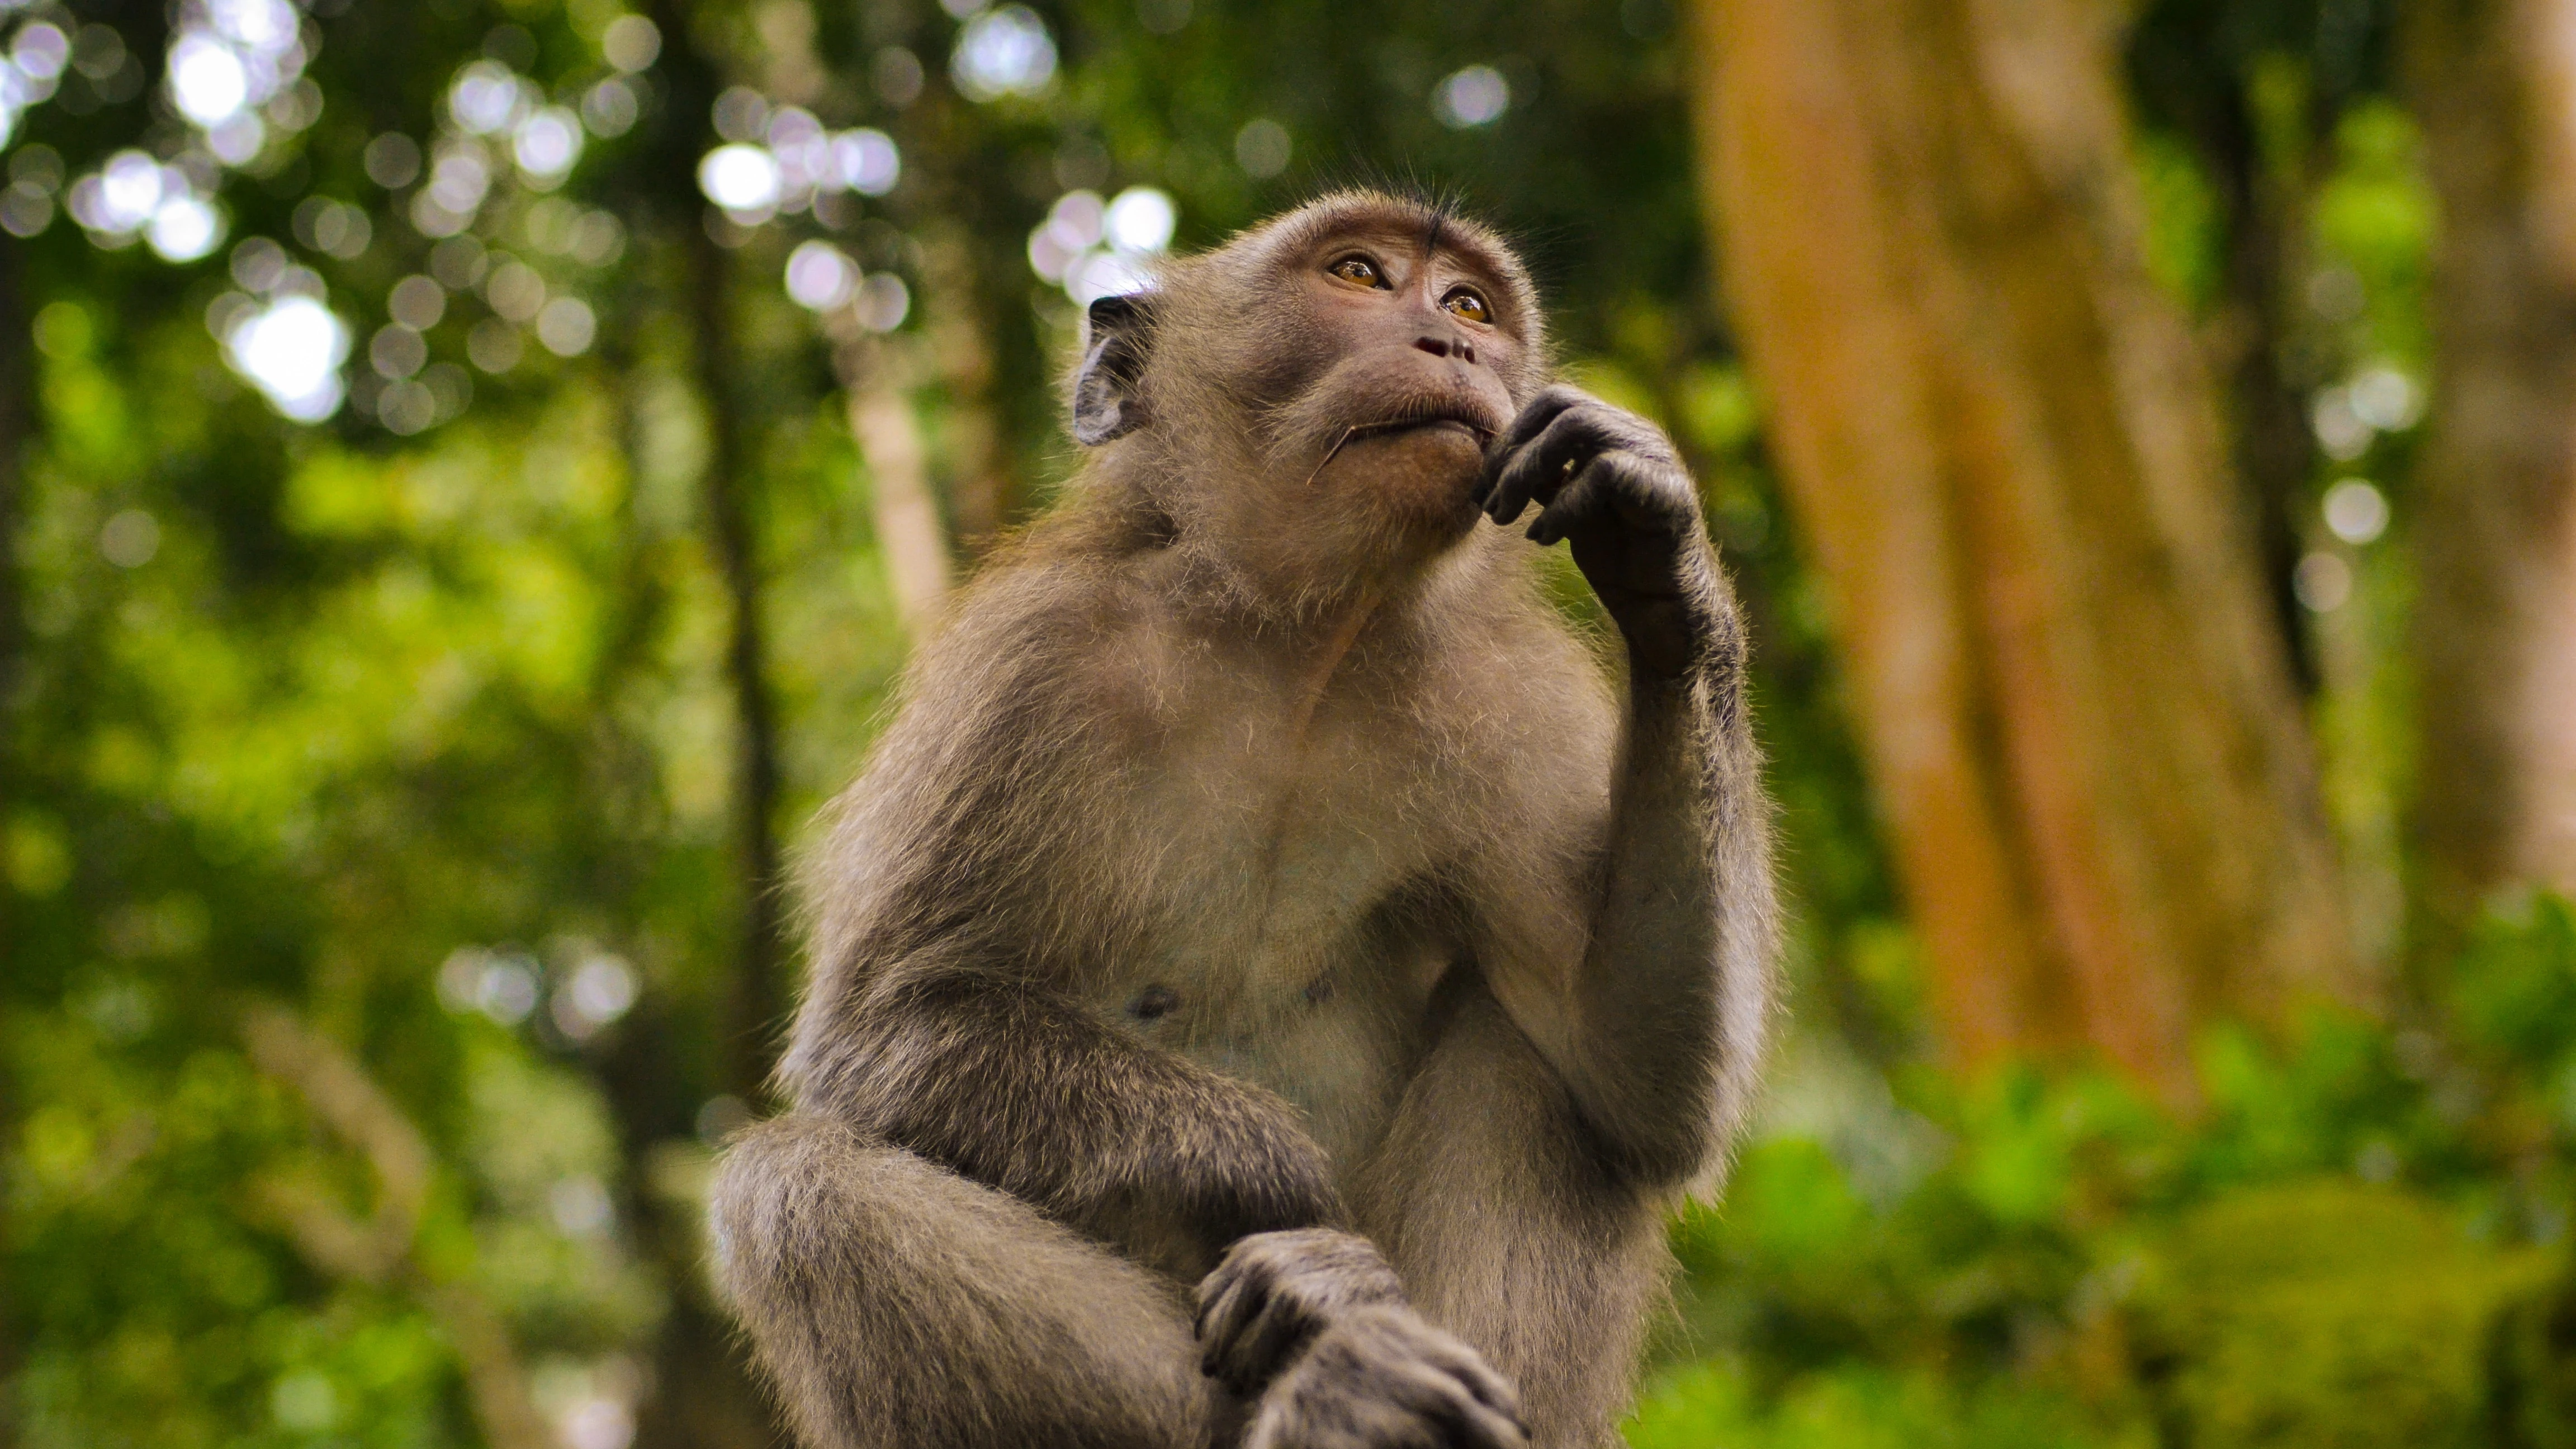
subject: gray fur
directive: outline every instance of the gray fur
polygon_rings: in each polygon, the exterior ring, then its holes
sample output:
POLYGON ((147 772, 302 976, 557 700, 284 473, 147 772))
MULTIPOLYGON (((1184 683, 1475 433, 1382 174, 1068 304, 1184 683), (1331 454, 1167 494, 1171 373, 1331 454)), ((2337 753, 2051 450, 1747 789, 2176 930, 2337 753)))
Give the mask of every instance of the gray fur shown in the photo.
POLYGON ((1741 627, 1678 466, 1651 427, 1577 394, 1547 393, 1537 301, 1509 250, 1474 225, 1378 195, 1333 196, 1162 276, 1148 353, 1086 405, 1142 422, 1102 446, 1062 507, 988 567, 908 675, 906 701, 806 868, 813 975, 780 1075, 795 1107, 729 1149, 713 1198, 721 1278, 809 1446, 1228 1445, 1608 1445, 1668 1263, 1660 1217, 1683 1193, 1712 1191, 1751 1096, 1768 1009, 1774 922, 1761 768, 1743 711, 1741 627), (1448 442, 1415 432, 1341 454, 1354 423, 1505 406, 1568 412, 1599 456, 1533 485, 1629 640, 1632 681, 1610 681, 1536 591, 1532 546, 1421 481, 1448 442), (1442 239, 1411 275, 1427 290, 1457 267, 1498 296, 1480 366, 1345 343, 1301 299, 1325 246, 1403 231, 1442 239))

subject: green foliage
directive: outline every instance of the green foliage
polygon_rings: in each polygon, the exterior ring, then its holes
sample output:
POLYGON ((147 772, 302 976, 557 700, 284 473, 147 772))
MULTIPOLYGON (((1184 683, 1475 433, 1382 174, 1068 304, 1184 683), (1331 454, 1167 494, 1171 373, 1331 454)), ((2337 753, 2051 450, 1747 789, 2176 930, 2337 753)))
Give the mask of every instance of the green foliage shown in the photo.
POLYGON ((2547 1265, 2543 1255, 2472 1242, 2455 1219, 2419 1197, 2361 1184, 2322 1178, 2218 1199, 2175 1224, 2135 1291, 2133 1350, 2146 1368, 2158 1414, 2196 1445, 2240 1449, 2274 1445, 2433 1446, 2476 1443, 2487 1393, 2485 1352, 2492 1325, 2512 1298, 2539 1285, 2547 1265))
POLYGON ((2563 896, 2533 894, 2509 901, 2479 920, 2453 978, 2454 1010, 2476 1038, 2546 1079, 2557 1077, 2576 1038, 2576 908, 2563 896))
POLYGON ((2169 135, 2148 131, 2135 144, 2134 165, 2140 180, 2146 209, 2148 265, 2156 281, 2179 302, 2196 312, 2209 308, 2219 294, 2226 232, 2206 174, 2183 142, 2169 135))
POLYGON ((2435 218, 2430 185, 2424 173, 2416 122, 2394 102, 2382 99, 2358 106, 2340 120, 2333 139, 2334 167, 2315 199, 2315 226, 2320 249, 2330 261, 2351 268, 2374 304, 2363 311, 2367 333, 2359 350, 2421 367, 2429 351, 2422 297, 2427 278, 2435 218))
POLYGON ((2076 1407, 2047 1394, 1989 1392, 1962 1400, 1955 1385, 1934 1373, 1859 1367, 1824 1371, 1789 1388, 1768 1410, 1757 1406, 1741 1373, 1722 1363, 1708 1363, 1669 1374, 1649 1386, 1625 1432, 1632 1449, 1946 1449, 2057 1449, 2098 1442, 2088 1437, 2076 1407))
POLYGON ((1922 1170, 1891 1185, 1860 1143, 1779 1131, 1744 1154, 1722 1206, 1688 1210, 1676 1225, 1683 1321, 1628 1430, 1631 1445, 1873 1443, 2402 1446, 2491 1442, 2492 1405, 2511 1391, 2541 1403, 2566 1372, 2536 1325, 2562 1321, 2571 1265, 2563 1239, 2576 1121, 2557 1110, 2576 1040, 2576 910, 2561 898, 2514 901, 2487 918, 2457 970, 2456 1010, 2433 1031, 2319 1013, 2279 1043, 2230 1027, 2208 1033, 2199 1056, 2204 1109, 2186 1121, 2155 1111, 2109 1076, 2048 1077, 2013 1069, 1964 1086, 1934 1072, 1905 1076, 1900 1109, 1881 1132, 1912 1132, 1936 1143, 1922 1170), (2508 1383, 2490 1350, 2497 1342, 2526 1345, 2508 1383))

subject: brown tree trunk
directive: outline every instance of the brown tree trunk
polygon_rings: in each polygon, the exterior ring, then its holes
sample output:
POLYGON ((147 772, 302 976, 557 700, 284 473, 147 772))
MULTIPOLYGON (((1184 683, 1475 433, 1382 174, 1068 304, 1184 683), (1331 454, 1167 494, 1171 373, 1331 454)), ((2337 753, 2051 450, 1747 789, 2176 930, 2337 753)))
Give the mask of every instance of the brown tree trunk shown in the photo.
POLYGON ((731 393, 742 376, 732 343, 728 255, 699 228, 688 235, 693 380, 708 411, 710 444, 700 497, 712 547, 731 607, 725 664, 735 712, 734 837, 742 910, 737 961, 724 1025, 728 1090, 749 1102, 761 1101, 787 1008, 782 964, 787 952, 780 851, 774 820, 780 786, 777 713, 767 679, 763 592, 748 500, 748 447, 731 393))
MULTIPOLYGON (((709 540, 732 609, 725 666, 735 712, 732 824, 740 910, 734 955, 715 975, 720 985, 717 1053, 721 1089, 747 1103, 761 1102, 785 1008, 786 923, 781 892, 781 857, 774 822, 780 778, 775 708, 766 675, 762 593, 748 499, 748 451, 734 389, 740 374, 732 343, 727 257, 695 226, 682 239, 691 324, 688 365, 708 416, 710 440, 699 491, 709 540)), ((785 1443, 751 1374, 745 1346, 713 1300, 703 1274, 707 1248, 695 1208, 665 1201, 650 1189, 650 1155, 662 1145, 689 1137, 694 1102, 665 1100, 688 1085, 680 1080, 684 1033, 641 1009, 630 1019, 626 1034, 655 1048, 642 1058, 643 1086, 634 1071, 612 1072, 610 1097, 621 1118, 639 1248, 659 1260, 672 1289, 656 1345, 647 1398, 639 1408, 636 1449, 724 1449, 785 1443)))
POLYGON ((2299 281, 2308 274, 2314 176, 2348 93, 2330 77, 2310 74, 2303 122, 2287 128, 2257 96, 2260 66, 2243 54, 2243 14, 2223 5, 2138 6, 2140 28, 2125 44, 2131 91, 2144 115, 2160 118, 2187 139, 2211 185, 2224 252, 2211 314, 2201 322, 2202 342, 2227 405, 2242 495, 2248 505, 2264 589, 2302 696, 2313 696, 2325 683, 2304 608, 2295 597, 2294 573, 2305 547, 2298 520, 2310 506, 2319 450, 2308 419, 2307 394, 2323 382, 2321 349, 2305 317, 2299 281))
POLYGON ((2284 375, 2285 357, 2293 326, 2292 256, 2304 252, 2306 178, 2270 175, 2259 149, 2244 85, 2232 83, 2214 101, 2215 119, 2201 154, 2213 159, 2227 231, 2219 365, 2229 403, 2240 494, 2250 505, 2255 556, 2262 588, 2300 696, 2312 696, 2323 683, 2292 582, 2303 545, 2296 520, 2318 463, 2315 439, 2302 404, 2303 389, 2284 375))
MULTIPOLYGON (((14 714, 23 664, 24 641, 15 541, 23 504, 25 467, 36 433, 35 359, 30 308, 26 291, 24 243, 15 238, 0 239, 0 720, 14 714)), ((0 772, 14 762, 0 759, 0 772)))
POLYGON ((913 371, 911 346, 877 339, 846 311, 830 319, 835 370, 843 392, 848 422, 868 473, 872 523, 898 614, 909 639, 917 644, 935 624, 952 582, 953 568, 929 477, 928 454, 906 385, 913 371))
POLYGON ((2210 1010, 2274 1014, 2297 996, 2360 996, 2325 822, 2279 636, 2268 624, 2212 398, 2181 320, 2148 276, 2116 82, 2114 8, 2064 0, 1701 0, 1692 7, 1705 196, 1741 343, 1768 396, 1770 440, 1836 606, 1863 739, 1952 1052, 1971 1066, 2009 1052, 2090 1045, 2176 1101, 2189 1100, 2188 1030, 2210 1010))
MULTIPOLYGON (((845 306, 824 318, 848 424, 868 475, 872 522, 899 618, 909 639, 917 644, 935 623, 955 572, 930 475, 930 454, 909 394, 919 372, 915 340, 881 339, 867 329, 853 308, 845 306)), ((965 328, 964 339, 937 346, 951 389, 962 394, 949 434, 958 473, 954 501, 962 531, 978 539, 999 527, 993 470, 994 432, 986 399, 993 369, 964 297, 950 294, 972 284, 955 247, 924 247, 923 279, 931 298, 929 333, 941 338, 965 328)), ((816 24, 806 0, 775 0, 759 12, 767 94, 801 104, 814 105, 831 81, 814 48, 816 24)))
POLYGON ((1015 500, 994 392, 996 369, 986 307, 969 240, 954 222, 935 218, 921 228, 926 333, 930 358, 946 394, 945 451, 951 473, 950 496, 957 536, 971 559, 993 546, 1007 525, 1015 500))
POLYGON ((2407 59, 2442 219, 2431 290, 2436 374, 2418 520, 2419 789, 2415 820, 2424 902, 2438 943, 2492 887, 2519 880, 2576 891, 2576 53, 2576 0, 2419 0, 2408 7, 2407 59))
MULTIPOLYGON (((14 237, 0 237, 0 810, 12 806, 18 795, 21 733, 18 718, 24 644, 15 544, 22 510, 24 467, 35 436, 34 354, 24 278, 24 244, 14 237)), ((21 1414, 15 1393, 21 1338, 18 1315, 6 1281, 0 1281, 0 1449, 17 1444, 21 1414)), ((0 1075, 0 1140, 16 1142, 20 1110, 15 1083, 0 1075)), ((8 955, 18 920, 13 910, 0 906, 0 956, 8 955)), ((0 999, 0 1024, 6 1021, 9 1003, 0 999)))
POLYGON ((673 1070, 672 1062, 703 1028, 679 1020, 660 1002, 648 997, 623 1022, 602 1067, 602 1078, 617 1113, 626 1172, 624 1187, 638 1252, 660 1263, 668 1288, 667 1305, 651 1355, 647 1394, 637 1411, 637 1432, 632 1449, 784 1449, 791 1441, 777 1423, 771 1398, 754 1379, 747 1344, 713 1289, 707 1270, 710 1254, 702 1205, 684 1183, 667 1182, 661 1160, 686 1161, 699 1102, 673 1070))
POLYGON ((418 1129, 347 1051, 287 1009, 265 1005, 246 1013, 242 1032, 259 1071, 296 1091, 318 1121, 366 1160, 376 1180, 376 1203, 366 1218, 354 1217, 332 1192, 307 1175, 274 1173, 255 1180, 252 1199, 293 1241, 316 1270, 363 1283, 397 1286, 410 1293, 441 1324, 462 1370, 478 1426, 489 1449, 551 1449, 557 1437, 534 1403, 521 1351, 488 1296, 466 1279, 417 1251, 419 1232, 438 1173, 437 1159, 418 1129))
MULTIPOLYGON (((715 1090, 686 1067, 707 1027, 698 1019, 678 1027, 667 999, 654 992, 623 1021, 595 1068, 617 1122, 623 1165, 622 1193, 638 1253, 658 1266, 669 1289, 668 1306, 651 1352, 653 1367, 638 1415, 637 1449, 764 1449, 783 1440, 771 1425, 768 1406, 750 1374, 741 1338, 716 1302, 704 1269, 708 1254, 700 1205, 675 1193, 656 1165, 664 1153, 689 1151, 703 1100, 715 1090)), ((629 489, 623 502, 617 616, 596 666, 594 711, 604 722, 616 718, 615 699, 625 674, 645 665, 668 605, 655 555, 667 542, 649 533, 634 503, 646 475, 646 437, 632 329, 616 329, 603 351, 620 386, 629 489)), ((597 745, 612 771, 619 762, 647 782, 654 770, 649 745, 611 730, 597 745)), ((649 794, 651 785, 608 779, 604 807, 633 810, 628 793, 649 794)), ((650 865, 631 860, 618 887, 631 899, 650 887, 650 865)), ((717 1071, 739 1071, 732 1061, 711 1063, 717 1071)))
POLYGON ((718 1021, 669 1017, 649 996, 623 1027, 626 1044, 608 1074, 619 1119, 640 1246, 661 1260, 672 1290, 638 1417, 635 1449, 747 1449, 786 1443, 751 1372, 745 1345, 714 1302, 705 1278, 706 1246, 695 1205, 671 1200, 653 1188, 653 1157, 667 1144, 688 1139, 708 1085, 685 1067, 700 1044, 712 1045, 716 1086, 746 1102, 760 1102, 786 1006, 786 928, 775 817, 780 777, 776 712, 766 673, 761 584, 749 497, 753 482, 741 400, 746 386, 731 307, 730 259, 704 229, 705 206, 693 182, 698 157, 715 143, 705 130, 722 80, 696 20, 731 14, 684 0, 654 0, 644 8, 665 36, 660 121, 642 136, 634 175, 657 233, 673 243, 677 309, 687 320, 685 364, 708 417, 709 443, 701 494, 709 540, 733 610, 725 663, 735 709, 734 845, 742 911, 732 959, 716 965, 718 1021))

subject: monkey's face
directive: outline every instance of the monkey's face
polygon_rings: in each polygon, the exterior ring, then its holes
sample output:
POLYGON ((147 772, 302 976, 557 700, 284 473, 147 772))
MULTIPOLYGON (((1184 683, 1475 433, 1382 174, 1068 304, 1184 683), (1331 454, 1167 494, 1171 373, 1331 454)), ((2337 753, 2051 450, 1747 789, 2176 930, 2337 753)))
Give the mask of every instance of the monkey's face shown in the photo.
POLYGON ((1285 347, 1271 421, 1275 479, 1289 479, 1326 508, 1376 516, 1410 534, 1461 535, 1473 524, 1471 496, 1489 441, 1508 425, 1516 406, 1512 386, 1527 346, 1512 314, 1520 300, 1506 276, 1474 247, 1425 234, 1434 229, 1373 217, 1314 235, 1281 259, 1276 305, 1296 321, 1279 335, 1300 345, 1285 347))
POLYGON ((1364 192, 1330 196, 1240 236, 1219 250, 1169 266, 1151 292, 1093 303, 1085 358, 1074 382, 1073 434, 1089 445, 1142 433, 1144 449, 1128 452, 1183 528, 1218 541, 1229 556, 1306 582, 1418 566, 1473 531, 1473 496, 1488 445, 1544 381, 1542 322, 1524 268, 1484 229, 1415 202, 1364 192))

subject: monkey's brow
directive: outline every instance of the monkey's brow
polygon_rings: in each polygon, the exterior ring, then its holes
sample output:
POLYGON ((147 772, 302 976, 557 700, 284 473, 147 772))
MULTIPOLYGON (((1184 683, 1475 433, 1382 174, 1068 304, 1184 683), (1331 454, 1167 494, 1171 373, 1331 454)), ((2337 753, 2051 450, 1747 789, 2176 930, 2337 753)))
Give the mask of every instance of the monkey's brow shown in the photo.
POLYGON ((1500 240, 1448 206, 1361 192, 1330 196, 1284 219, 1290 224, 1276 240, 1297 252, 1341 242, 1370 242, 1424 255, 1442 251, 1478 271, 1490 282, 1515 295, 1525 286, 1525 273, 1500 240))
POLYGON ((1443 254, 1477 274, 1484 281, 1507 292, 1513 289, 1515 271, 1474 231, 1456 226, 1453 219, 1437 219, 1436 225, 1414 226, 1404 224, 1414 218, 1378 217, 1358 220, 1320 233, 1316 239, 1320 250, 1343 244, 1376 244, 1396 253, 1419 246, 1422 260, 1443 254))

